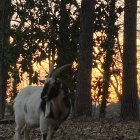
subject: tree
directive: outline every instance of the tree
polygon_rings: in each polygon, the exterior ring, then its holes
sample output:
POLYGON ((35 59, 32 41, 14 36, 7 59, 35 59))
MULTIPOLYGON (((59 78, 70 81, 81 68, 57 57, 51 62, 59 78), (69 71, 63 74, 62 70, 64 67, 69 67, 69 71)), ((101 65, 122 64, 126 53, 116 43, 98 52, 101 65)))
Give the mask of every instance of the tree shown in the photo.
POLYGON ((115 92, 116 92, 118 97, 120 97, 118 90, 118 81, 120 73, 121 72, 120 67, 116 67, 118 66, 118 61, 116 61, 119 57, 120 56, 118 52, 119 50, 119 43, 117 40, 118 32, 120 28, 120 23, 117 22, 123 10, 123 7, 114 0, 110 0, 106 1, 96 0, 95 13, 94 35, 94 41, 95 45, 93 51, 94 51, 93 62, 93 71, 95 71, 93 75, 92 82, 92 88, 93 92, 92 96, 95 103, 98 102, 98 104, 101 104, 100 109, 100 117, 105 117, 106 113, 107 102, 108 104, 111 100, 110 96, 113 88, 115 92), (112 81, 111 77, 115 77, 115 80, 112 81))
POLYGON ((9 56, 8 51, 9 47, 8 49, 9 41, 9 34, 8 36, 10 25, 10 15, 8 9, 9 9, 11 5, 11 1, 9 0, 3 0, 5 1, 0 1, 0 118, 3 118, 4 117, 5 109, 6 90, 7 85, 8 73, 8 60, 9 56))
POLYGON ((110 1, 108 5, 108 15, 110 15, 106 17, 107 22, 106 31, 106 36, 107 36, 105 41, 104 41, 102 45, 105 52, 104 62, 103 67, 104 72, 103 73, 103 79, 102 94, 102 98, 100 110, 100 117, 102 118, 106 117, 105 116, 106 111, 105 110, 107 105, 107 101, 109 96, 109 88, 111 73, 111 66, 113 62, 114 47, 115 43, 115 38, 117 31, 116 25, 115 24, 116 20, 115 3, 116 0, 110 0, 110 1))
MULTIPOLYGON (((57 50, 57 56, 58 56, 56 60, 57 67, 59 67, 65 64, 71 63, 72 65, 73 61, 76 61, 77 55, 77 44, 79 37, 79 6, 76 0, 70 1, 72 0, 68 0, 66 1, 60 1, 59 7, 60 7, 58 24, 59 26, 58 33, 57 50), (77 10, 74 10, 75 9, 77 10)), ((72 78, 74 74, 72 70, 67 70, 69 71, 64 72, 62 76, 61 74, 61 77, 67 84, 71 90, 72 92, 72 94, 75 88, 75 78, 72 78)))
POLYGON ((93 15, 95 0, 82 0, 81 4, 80 21, 80 41, 78 51, 78 65, 77 80, 76 91, 75 100, 74 111, 74 115, 75 117, 82 116, 82 115, 91 116, 91 110, 92 106, 91 97, 91 79, 92 63, 92 59, 93 41, 93 15))
POLYGON ((36 75, 32 65, 35 63, 39 63, 43 60, 48 58, 49 60, 53 56, 57 56, 55 63, 58 67, 67 63, 72 63, 76 56, 76 43, 78 37, 77 32, 79 26, 77 26, 78 9, 78 5, 76 0, 58 1, 52 1, 50 0, 46 1, 42 0, 38 1, 34 0, 26 0, 24 3, 20 1, 13 1, 14 13, 17 16, 13 16, 14 23, 12 25, 12 30, 13 46, 18 50, 16 56, 15 60, 20 66, 22 73, 27 72, 30 80, 30 84, 32 84, 35 78, 33 77, 36 75), (20 63, 18 61, 20 57, 20 63))
POLYGON ((137 64, 136 51, 137 53, 136 44, 136 31, 137 13, 137 0, 125 0, 124 15, 124 36, 123 55, 123 67, 122 90, 121 109, 121 118, 125 120, 127 119, 134 120, 138 120, 139 116, 138 102, 138 98, 137 79, 137 64))

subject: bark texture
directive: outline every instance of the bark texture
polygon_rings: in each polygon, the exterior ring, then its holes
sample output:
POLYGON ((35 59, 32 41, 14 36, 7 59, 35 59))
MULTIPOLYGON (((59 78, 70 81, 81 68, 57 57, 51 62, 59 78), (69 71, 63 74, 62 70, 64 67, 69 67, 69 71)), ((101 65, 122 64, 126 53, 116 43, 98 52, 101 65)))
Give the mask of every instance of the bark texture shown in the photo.
POLYGON ((104 72, 103 75, 103 85, 102 100, 100 110, 100 116, 101 118, 105 118, 106 114, 107 101, 109 97, 109 88, 111 73, 111 67, 113 60, 114 47, 115 41, 115 36, 116 32, 115 27, 116 18, 115 17, 116 13, 115 12, 115 8, 116 0, 111 0, 110 4, 110 8, 109 13, 110 18, 108 22, 108 25, 106 33, 107 35, 107 41, 106 39, 107 47, 105 53, 106 53, 105 55, 103 67, 104 72))
POLYGON ((77 83, 75 99, 74 114, 74 116, 83 116, 83 115, 87 116, 91 116, 91 110, 92 106, 91 99, 91 81, 92 63, 92 59, 93 41, 93 16, 95 0, 82 0, 81 6, 80 27, 80 42, 78 52, 78 66, 77 79, 77 83))
POLYGON ((11 4, 11 1, 9 0, 1 0, 0 3, 0 118, 3 118, 4 117, 5 109, 5 104, 6 92, 7 76, 8 72, 7 74, 6 58, 5 54, 6 54, 5 52, 7 51, 8 39, 8 31, 10 24, 8 12, 10 4, 11 4))
POLYGON ((137 13, 137 0, 125 0, 124 19, 124 37, 123 56, 123 76, 122 83, 123 83, 122 87, 122 91, 121 110, 121 118, 124 120, 128 120, 126 119, 133 120, 138 120, 139 116, 138 96, 137 81, 137 61, 136 54, 137 50, 136 45, 136 31, 137 13))

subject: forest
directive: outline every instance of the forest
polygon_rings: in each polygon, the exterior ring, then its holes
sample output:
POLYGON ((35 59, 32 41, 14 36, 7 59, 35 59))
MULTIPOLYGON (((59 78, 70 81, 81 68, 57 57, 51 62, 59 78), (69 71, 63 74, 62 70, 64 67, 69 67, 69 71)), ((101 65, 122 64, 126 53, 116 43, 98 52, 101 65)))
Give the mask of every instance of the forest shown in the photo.
MULTIPOLYGON (((19 108, 26 102, 23 108, 24 115, 28 114, 28 104, 34 105, 35 111, 40 111, 44 103, 46 107, 43 109, 45 117, 48 108, 49 116, 55 116, 55 110, 57 117, 64 113, 71 106, 69 113, 66 117, 67 119, 53 128, 46 126, 48 130, 47 135, 43 133, 41 126, 41 119, 39 123, 40 128, 32 128, 30 135, 31 140, 96 140, 140 140, 140 26, 140 14, 140 0, 1 0, 0 3, 0 140, 21 140, 17 128, 17 118, 15 115, 22 113, 22 109, 16 112, 17 108, 16 103, 22 92, 24 95, 24 89, 31 87, 36 88, 31 94, 38 91, 39 98, 37 102, 30 96, 22 98, 20 103, 19 108), (61 90, 69 94, 60 102, 59 107, 60 111, 57 111, 58 103, 54 109, 56 99, 62 94, 61 90), (55 99, 50 99, 50 103, 44 94, 55 93, 60 82, 60 88, 55 96, 55 99), (67 67, 61 72, 60 68, 67 67), (56 71, 60 71, 59 76, 55 76, 59 73, 56 71), (35 108, 38 104, 40 108, 35 108), (43 90, 39 90, 40 86, 43 90), (47 108, 47 105, 52 106, 47 108)), ((29 140, 28 135, 30 128, 25 118, 24 137, 25 140, 29 140)), ((41 118, 40 113, 36 116, 41 118)))

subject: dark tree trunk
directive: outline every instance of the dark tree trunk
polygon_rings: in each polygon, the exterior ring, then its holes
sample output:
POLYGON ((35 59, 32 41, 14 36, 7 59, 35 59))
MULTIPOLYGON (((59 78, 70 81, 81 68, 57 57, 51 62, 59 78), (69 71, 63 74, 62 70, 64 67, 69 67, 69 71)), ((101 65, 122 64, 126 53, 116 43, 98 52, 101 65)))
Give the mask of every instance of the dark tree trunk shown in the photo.
POLYGON ((95 0, 82 0, 81 6, 80 25, 80 42, 78 52, 78 67, 77 78, 76 93, 75 98, 74 113, 74 117, 83 116, 83 115, 87 116, 91 116, 92 105, 91 96, 91 81, 92 63, 92 59, 93 41, 93 18, 94 6, 95 0))
MULTIPOLYGON (((58 56, 56 61, 57 65, 57 67, 59 67, 65 64, 72 64, 72 63, 75 59, 76 55, 76 51, 73 50, 76 50, 76 46, 75 46, 71 43, 71 39, 70 35, 71 37, 70 29, 69 29, 71 25, 70 24, 70 14, 69 9, 67 9, 68 2, 70 4, 71 4, 70 1, 61 0, 60 3, 60 13, 59 30, 59 37, 57 49, 57 56, 58 56)), ((74 89, 74 79, 72 79, 73 75, 73 71, 71 69, 67 69, 67 71, 64 71, 62 76, 61 74, 61 79, 62 79, 67 83, 68 87, 72 90, 74 89)))
POLYGON ((10 2, 12 1, 8 0, 4 0, 0 1, 0 118, 4 118, 5 110, 5 102, 6 94, 7 78, 7 74, 8 76, 6 61, 5 55, 5 51, 7 51, 6 47, 8 46, 8 31, 10 24, 8 12, 9 7, 11 3, 10 2))
POLYGON ((12 72, 12 76, 13 80, 12 85, 12 96, 11 100, 13 101, 17 95, 18 93, 18 89, 17 89, 19 82, 19 77, 18 79, 19 75, 19 69, 17 67, 17 63, 16 65, 15 63, 14 68, 12 72))
POLYGON ((70 25, 70 21, 67 9, 66 8, 66 3, 67 5, 66 1, 61 0, 63 1, 60 2, 60 15, 59 30, 59 39, 58 46, 59 44, 57 55, 58 55, 57 62, 58 67, 63 65, 67 63, 70 63, 69 58, 70 57, 65 57, 68 55, 70 47, 69 35, 69 31, 68 29, 70 25))
POLYGON ((109 88, 111 73, 111 65, 113 61, 113 55, 115 39, 116 30, 115 25, 116 20, 115 17, 116 13, 115 15, 115 0, 111 0, 109 5, 110 7, 109 14, 110 19, 108 21, 107 36, 106 45, 107 43, 106 54, 104 59, 103 70, 104 70, 103 77, 103 87, 102 98, 100 110, 100 117, 103 118, 106 116, 106 110, 107 102, 109 95, 109 88))
POLYGON ((112 53, 109 49, 108 51, 107 49, 106 56, 104 64, 104 68, 103 81, 103 86, 102 99, 100 109, 100 118, 105 118, 106 114, 106 110, 107 102, 109 95, 109 90, 108 92, 109 88, 110 80, 111 72, 110 74, 110 69, 112 62, 113 58, 112 57, 112 53))
POLYGON ((130 120, 138 120, 139 116, 138 96, 137 81, 137 64, 136 51, 137 53, 136 44, 136 31, 137 13, 137 0, 125 0, 124 17, 124 37, 123 56, 123 70, 122 87, 122 91, 121 110, 121 118, 125 120, 129 119, 130 120))
POLYGON ((5 110, 5 105, 6 91, 5 79, 3 78, 6 76, 3 76, 4 72, 3 70, 5 69, 3 69, 4 65, 3 62, 0 62, 0 76, 1 74, 0 79, 0 119, 4 118, 5 110))

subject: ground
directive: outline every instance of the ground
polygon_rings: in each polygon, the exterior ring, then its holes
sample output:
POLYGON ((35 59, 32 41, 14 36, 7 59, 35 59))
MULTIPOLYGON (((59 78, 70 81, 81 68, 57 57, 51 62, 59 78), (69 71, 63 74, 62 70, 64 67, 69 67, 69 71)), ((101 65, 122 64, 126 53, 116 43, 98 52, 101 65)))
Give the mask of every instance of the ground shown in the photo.
MULTIPOLYGON (((129 121, 125 122, 119 121, 119 119, 109 119, 103 120, 88 118, 81 118, 79 119, 70 119, 64 122, 57 131, 54 136, 54 139, 52 140, 140 140, 140 122, 133 122, 129 121)), ((13 140, 14 131, 15 125, 14 123, 9 123, 3 124, 4 123, 0 124, 0 140, 13 140)), ((32 140, 40 140, 40 134, 38 129, 34 130, 33 130, 31 134, 32 140)))

